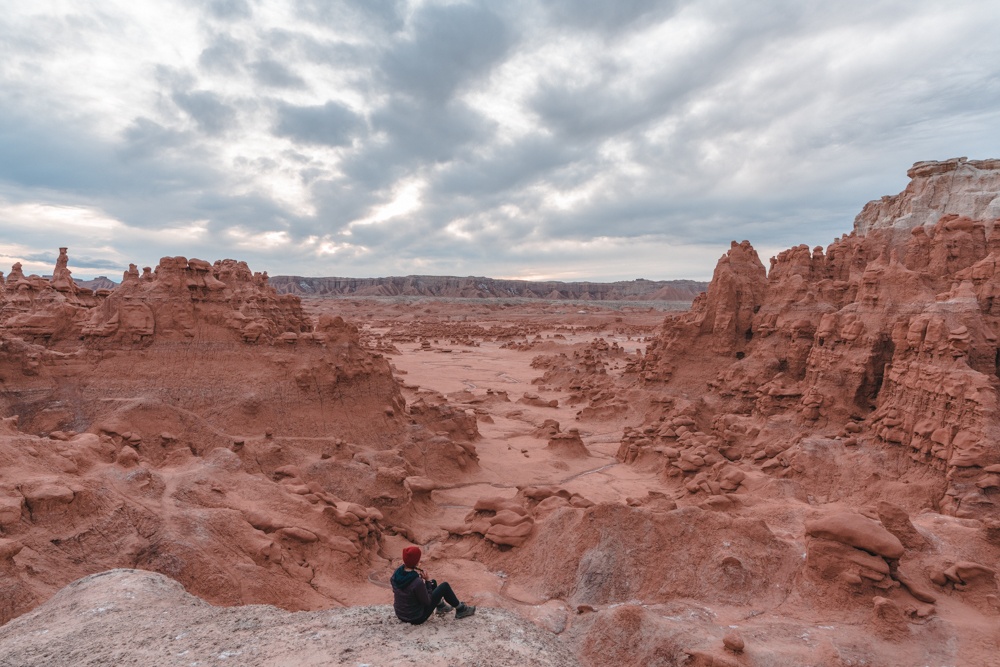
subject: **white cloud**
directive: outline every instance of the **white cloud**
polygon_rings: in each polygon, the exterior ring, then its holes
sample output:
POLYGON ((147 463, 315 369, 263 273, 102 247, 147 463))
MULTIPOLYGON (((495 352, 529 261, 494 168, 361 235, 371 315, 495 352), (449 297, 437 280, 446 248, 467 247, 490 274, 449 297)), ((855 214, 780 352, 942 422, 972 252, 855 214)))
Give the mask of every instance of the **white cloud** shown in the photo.
POLYGON ((377 205, 368 216, 352 221, 348 227, 377 224, 396 218, 419 211, 422 206, 422 193, 427 184, 425 180, 418 178, 413 178, 398 183, 391 189, 390 200, 383 204, 377 205))

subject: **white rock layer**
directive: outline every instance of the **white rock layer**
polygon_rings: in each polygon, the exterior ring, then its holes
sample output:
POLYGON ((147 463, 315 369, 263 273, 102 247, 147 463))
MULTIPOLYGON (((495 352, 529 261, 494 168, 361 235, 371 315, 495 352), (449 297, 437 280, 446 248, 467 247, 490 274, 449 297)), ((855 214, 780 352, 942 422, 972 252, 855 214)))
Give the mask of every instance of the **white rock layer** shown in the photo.
POLYGON ((905 231, 921 226, 933 226, 943 215, 954 214, 986 222, 986 234, 991 233, 994 222, 1000 217, 1000 159, 972 160, 962 157, 941 161, 928 161, 915 163, 907 172, 911 180, 903 192, 869 202, 855 219, 854 228, 859 235, 866 235, 869 231, 879 229, 905 231))

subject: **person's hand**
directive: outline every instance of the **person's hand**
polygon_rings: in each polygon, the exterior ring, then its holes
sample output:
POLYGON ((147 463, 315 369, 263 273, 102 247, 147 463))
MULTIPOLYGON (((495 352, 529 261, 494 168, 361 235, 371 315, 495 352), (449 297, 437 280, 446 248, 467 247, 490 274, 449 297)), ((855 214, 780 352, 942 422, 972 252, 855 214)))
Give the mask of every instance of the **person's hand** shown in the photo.
POLYGON ((417 570, 421 578, 425 580, 425 581, 429 581, 429 578, 425 570, 421 569, 417 570))

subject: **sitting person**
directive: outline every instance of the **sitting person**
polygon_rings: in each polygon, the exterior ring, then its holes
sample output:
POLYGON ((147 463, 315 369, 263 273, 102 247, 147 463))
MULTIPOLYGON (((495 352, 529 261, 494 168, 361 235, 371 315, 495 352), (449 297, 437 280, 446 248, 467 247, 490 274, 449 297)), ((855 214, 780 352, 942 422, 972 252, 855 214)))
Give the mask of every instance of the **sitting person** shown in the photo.
POLYGON ((423 570, 417 567, 422 554, 418 547, 410 546, 402 550, 403 565, 396 569, 390 580, 394 594, 394 610, 399 620, 417 625, 424 623, 435 610, 439 614, 446 614, 455 609, 457 618, 464 618, 475 614, 476 607, 460 602, 447 582, 438 585, 436 580, 431 580, 423 570))

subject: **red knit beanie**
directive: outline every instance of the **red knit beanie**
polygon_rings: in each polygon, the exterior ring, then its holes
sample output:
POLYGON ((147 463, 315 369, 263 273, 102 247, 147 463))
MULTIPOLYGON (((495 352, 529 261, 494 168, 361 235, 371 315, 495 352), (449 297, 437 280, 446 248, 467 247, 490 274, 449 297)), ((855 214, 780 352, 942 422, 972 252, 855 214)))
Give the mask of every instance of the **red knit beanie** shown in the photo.
POLYGON ((411 546, 403 549, 402 553, 402 557, 404 565, 411 568, 415 568, 419 562, 422 554, 420 548, 415 546, 411 546))

